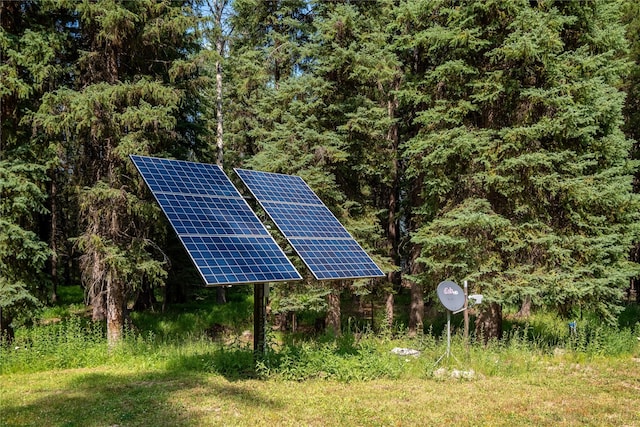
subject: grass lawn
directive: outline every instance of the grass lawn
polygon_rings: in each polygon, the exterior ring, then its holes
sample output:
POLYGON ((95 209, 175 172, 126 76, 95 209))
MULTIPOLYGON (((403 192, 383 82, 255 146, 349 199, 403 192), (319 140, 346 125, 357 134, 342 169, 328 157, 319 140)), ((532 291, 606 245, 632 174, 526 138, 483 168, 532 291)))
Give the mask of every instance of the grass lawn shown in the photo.
POLYGON ((343 382, 323 378, 298 382, 273 379, 232 379, 217 373, 179 370, 173 371, 167 365, 136 363, 132 366, 108 365, 92 368, 47 371, 27 374, 7 374, 1 376, 0 422, 2 426, 212 426, 220 425, 319 426, 427 426, 431 425, 552 426, 640 426, 640 359, 631 356, 623 358, 603 358, 580 363, 561 357, 541 359, 512 375, 486 375, 477 371, 473 379, 455 379, 448 375, 440 377, 425 375, 418 379, 408 376, 397 379, 343 382))
POLYGON ((0 427, 19 426, 270 426, 432 426, 447 425, 496 426, 640 426, 640 311, 636 305, 625 311, 618 328, 584 320, 572 336, 563 320, 542 312, 529 319, 527 325, 510 325, 508 338, 485 345, 475 341, 468 348, 457 333, 452 342, 452 354, 463 360, 445 359, 437 367, 433 364, 444 352, 446 342, 430 333, 413 338, 402 335, 376 334, 306 337, 270 335, 272 348, 266 361, 255 369, 249 342, 238 340, 245 325, 233 323, 251 310, 247 299, 239 298, 223 306, 202 303, 167 313, 143 313, 134 317, 137 330, 129 331, 122 346, 108 352, 102 326, 76 314, 83 304, 59 307, 36 326, 21 329, 12 345, 0 346, 0 427), (210 326, 220 321, 229 326, 224 337, 213 340, 207 332, 210 326), (390 351, 394 346, 421 349, 420 357, 397 356, 390 351), (468 379, 451 376, 454 367, 473 374, 468 379))

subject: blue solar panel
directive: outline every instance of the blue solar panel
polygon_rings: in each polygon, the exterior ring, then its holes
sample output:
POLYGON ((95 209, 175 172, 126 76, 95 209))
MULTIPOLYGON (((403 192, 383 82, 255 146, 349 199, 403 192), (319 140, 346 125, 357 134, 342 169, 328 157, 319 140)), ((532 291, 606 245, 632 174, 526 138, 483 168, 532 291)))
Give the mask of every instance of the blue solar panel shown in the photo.
POLYGON ((361 278, 368 277, 382 277, 384 274, 323 203, 300 177, 295 176, 239 169, 234 169, 316 278, 320 280, 361 278))
POLYGON ((278 218, 277 226, 282 232, 286 236, 317 238, 340 238, 351 239, 350 235, 325 205, 307 205, 291 203, 273 202, 264 201, 262 204, 267 212, 275 218, 278 218))
POLYGON ((176 232, 207 285, 250 283, 258 283, 301 279, 300 275, 240 194, 220 168, 215 165, 131 155, 131 158, 176 232))

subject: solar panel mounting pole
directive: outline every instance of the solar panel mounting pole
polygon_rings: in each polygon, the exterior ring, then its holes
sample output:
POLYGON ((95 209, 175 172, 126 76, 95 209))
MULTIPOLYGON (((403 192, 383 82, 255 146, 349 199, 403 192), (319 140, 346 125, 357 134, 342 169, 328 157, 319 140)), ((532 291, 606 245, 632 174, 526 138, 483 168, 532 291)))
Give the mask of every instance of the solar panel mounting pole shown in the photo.
POLYGON ((259 283, 254 285, 254 359, 256 361, 264 356, 266 343, 266 310, 268 291, 268 283, 259 283))

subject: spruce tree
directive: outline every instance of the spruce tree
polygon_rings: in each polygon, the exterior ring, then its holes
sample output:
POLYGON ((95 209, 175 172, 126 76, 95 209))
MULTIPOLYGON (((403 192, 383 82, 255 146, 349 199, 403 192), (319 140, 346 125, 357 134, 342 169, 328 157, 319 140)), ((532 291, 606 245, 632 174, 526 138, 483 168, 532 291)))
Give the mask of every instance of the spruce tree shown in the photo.
MULTIPOLYGON (((232 115, 237 118, 234 146, 245 153, 244 164, 263 170, 301 175, 369 252, 387 246, 379 223, 389 221, 391 230, 397 226, 395 205, 388 212, 389 200, 397 191, 398 170, 393 170, 397 140, 393 131, 395 123, 393 91, 399 69, 391 51, 385 48, 385 15, 389 13, 392 4, 327 2, 307 3, 284 1, 257 5, 253 2, 236 2, 235 35, 231 59, 234 69, 234 93, 239 95, 232 115)), ((303 309, 327 309, 326 325, 337 333, 340 329, 340 295, 346 290, 362 293, 371 292, 370 281, 344 281, 323 285, 309 279, 305 285, 278 286, 273 294, 275 307, 285 313, 303 309)), ((392 238, 384 254, 394 252, 396 239, 392 238)))
MULTIPOLYGON (((636 160, 640 159, 640 36, 640 4, 632 0, 624 1, 624 13, 623 22, 627 25, 626 34, 630 47, 629 54, 629 58, 631 62, 631 68, 624 82, 624 89, 627 95, 624 109, 625 121, 624 129, 627 136, 635 141, 632 153, 633 158, 636 160)), ((631 280, 628 292, 630 297, 633 292, 635 292, 637 302, 640 302, 640 282, 637 276, 631 280)), ((640 244, 636 243, 631 254, 631 259, 636 263, 640 262, 640 244)), ((640 192, 640 177, 638 172, 636 172, 634 183, 634 190, 636 193, 640 192)))
POLYGON ((12 319, 18 316, 29 317, 32 313, 31 308, 43 300, 48 281, 45 272, 46 262, 53 263, 56 253, 48 248, 47 241, 55 242, 55 238, 42 231, 42 219, 47 217, 47 172, 53 168, 54 151, 36 134, 32 132, 28 123, 29 114, 39 107, 43 93, 64 81, 65 63, 65 48, 68 37, 64 32, 58 31, 59 26, 64 25, 66 17, 55 4, 42 5, 36 2, 15 2, 1 1, 0 6, 0 173, 0 335, 6 334, 11 339, 12 319))
POLYGON ((578 309, 592 309, 611 322, 619 307, 621 293, 636 269, 627 259, 628 251, 637 234, 637 198, 631 192, 631 178, 636 166, 629 158, 631 143, 621 131, 623 96, 619 89, 621 75, 626 70, 624 30, 620 23, 619 3, 595 0, 587 2, 470 1, 452 5, 448 2, 422 2, 416 7, 423 28, 414 34, 417 49, 427 58, 415 75, 413 101, 422 108, 416 114, 417 135, 404 146, 413 176, 423 178, 421 224, 412 241, 420 246, 426 271, 417 278, 430 287, 444 279, 469 280, 475 291, 484 293, 487 302, 478 319, 477 328, 487 338, 500 335, 501 307, 506 304, 518 305, 528 298, 537 306, 559 307, 566 314, 578 309))
POLYGON ((390 26, 394 9, 394 2, 319 2, 315 9, 316 33, 311 51, 315 62, 312 72, 330 89, 321 94, 324 107, 317 114, 324 129, 335 133, 335 137, 345 156, 341 161, 328 164, 344 197, 342 218, 353 233, 388 271, 388 281, 364 282, 370 286, 353 289, 360 293, 374 292, 378 295, 384 293, 386 304, 386 324, 391 327, 394 317, 394 293, 399 289, 399 243, 401 238, 399 209, 402 168, 399 157, 399 115, 397 94, 402 78, 400 63, 393 48, 393 30, 390 26))
POLYGON ((74 242, 82 254, 80 260, 83 282, 96 319, 106 318, 109 344, 119 342, 122 333, 127 299, 163 283, 168 265, 166 256, 157 244, 163 240, 164 226, 161 216, 128 158, 130 153, 172 155, 179 157, 196 156, 202 151, 198 137, 200 127, 197 119, 198 89, 202 83, 194 55, 199 49, 197 18, 190 2, 140 2, 101 0, 96 2, 73 3, 72 12, 76 17, 78 59, 75 65, 72 85, 47 95, 33 122, 36 129, 44 131, 51 139, 60 141, 72 155, 68 160, 80 190, 77 197, 80 231, 74 242))
MULTIPOLYGON (((233 101, 228 104, 226 126, 228 153, 232 153, 231 161, 242 166, 266 171, 301 175, 319 194, 322 199, 330 202, 342 196, 335 191, 334 178, 318 164, 324 159, 342 154, 335 147, 332 133, 323 133, 317 114, 322 101, 318 94, 327 88, 308 71, 310 58, 307 51, 309 39, 313 32, 312 11, 306 2, 297 0, 267 2, 250 0, 234 1, 231 22, 234 29, 228 67, 228 95, 233 101)), ((280 327, 286 327, 289 318, 291 326, 295 327, 295 312, 303 310, 323 311, 327 306, 324 298, 330 292, 308 276, 303 283, 278 284, 270 294, 272 310, 279 315, 280 327)), ((304 265, 298 263, 299 271, 305 271, 304 265)))

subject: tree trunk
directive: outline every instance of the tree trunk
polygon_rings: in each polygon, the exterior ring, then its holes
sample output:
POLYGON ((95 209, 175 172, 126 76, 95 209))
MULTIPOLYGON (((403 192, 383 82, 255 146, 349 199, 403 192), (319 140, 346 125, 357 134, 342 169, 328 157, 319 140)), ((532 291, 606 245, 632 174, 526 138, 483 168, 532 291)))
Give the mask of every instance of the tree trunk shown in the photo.
POLYGON ((387 327, 391 330, 393 326, 394 316, 394 293, 390 291, 387 295, 385 304, 386 320, 387 327))
POLYGON ((501 305, 495 302, 484 306, 482 310, 480 310, 476 320, 475 333, 478 338, 482 337, 484 344, 486 344, 493 339, 500 339, 502 336, 502 312, 501 305))
MULTIPOLYGON (((214 13, 215 25, 218 31, 216 38, 216 47, 217 57, 215 66, 216 70, 216 149, 217 153, 216 158, 216 162, 218 166, 223 167, 224 153, 223 130, 223 77, 222 58, 224 54, 224 46, 225 44, 222 32, 222 21, 224 8, 227 2, 226 0, 215 0, 214 4, 209 6, 214 13)), ((221 286, 216 288, 216 300, 218 304, 224 304, 227 302, 226 295, 226 289, 221 286)))
POLYGON ((122 340, 124 327, 124 316, 125 300, 123 283, 117 278, 110 277, 106 280, 108 281, 107 292, 107 338, 108 346, 111 350, 122 340))
POLYGON ((0 344, 9 344, 13 342, 14 338, 14 330, 11 324, 12 322, 12 318, 6 314, 6 310, 4 310, 0 305, 0 344))
POLYGON ((98 291, 89 295, 89 303, 92 309, 92 320, 98 322, 104 321, 107 317, 107 301, 106 292, 99 290, 98 291))
MULTIPOLYGON (((414 336, 419 332, 423 332, 424 318, 424 294, 422 285, 415 282, 414 280, 409 283, 410 292, 409 331, 409 335, 414 336)), ((415 261, 420 256, 421 246, 414 244, 411 250, 410 269, 412 275, 416 275, 422 272, 423 266, 415 261)))
POLYGON ((410 284, 410 293, 411 297, 409 323, 409 335, 414 336, 418 333, 423 332, 424 318, 424 309, 423 286, 413 281, 410 284))
MULTIPOLYGON (((389 146, 390 153, 389 154, 392 160, 391 170, 392 176, 389 190, 387 228, 387 237, 389 244, 389 256, 393 260, 396 267, 400 269, 399 241, 400 235, 399 219, 397 214, 399 209, 400 179, 400 166, 398 150, 399 144, 399 131, 397 122, 392 122, 387 132, 387 139, 389 146)), ((394 292, 401 286, 401 276, 399 271, 391 271, 388 275, 388 279, 392 287, 387 295, 385 307, 386 313, 386 322, 389 329, 393 328, 394 314, 394 292)), ((393 121, 396 117, 396 113, 399 103, 397 97, 393 94, 388 94, 387 109, 388 117, 393 121)), ((398 91, 400 83, 400 78, 394 80, 393 89, 398 91)))
MULTIPOLYGON (((216 120, 217 124, 216 133, 217 161, 218 165, 222 166, 223 162, 224 149, 223 138, 223 80, 221 59, 216 60, 216 120)), ((219 55, 223 55, 223 42, 220 36, 216 42, 216 48, 219 55)))
POLYGON ((297 321, 297 316, 295 311, 291 312, 291 331, 292 333, 296 333, 297 331, 298 322, 297 321))
POLYGON ((50 203, 51 215, 50 238, 50 246, 52 253, 50 261, 50 272, 52 287, 50 298, 51 303, 55 304, 58 300, 57 290, 59 278, 58 277, 58 262, 59 260, 58 256, 57 237, 58 230, 57 226, 58 222, 57 201, 57 189, 55 172, 51 178, 51 192, 50 197, 51 205, 50 203))
POLYGON ((520 309, 516 315, 518 317, 522 318, 526 318, 530 317, 531 313, 532 301, 531 296, 527 295, 526 295, 523 300, 520 309))

